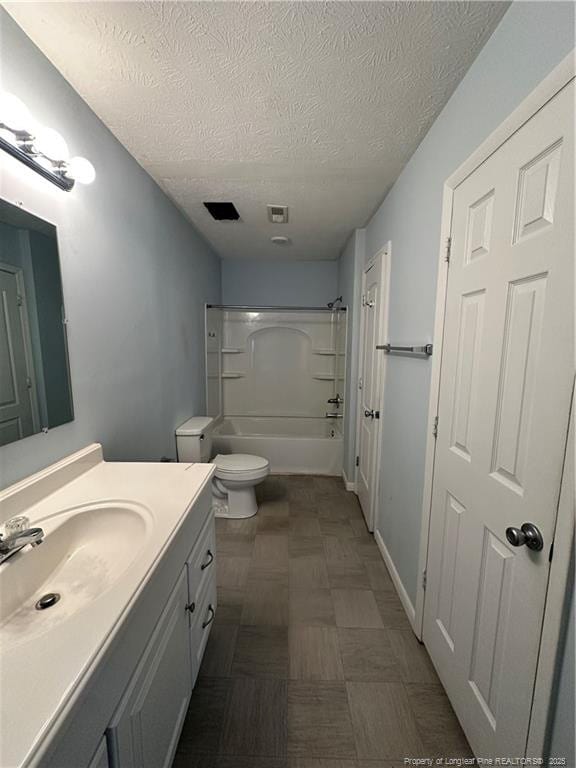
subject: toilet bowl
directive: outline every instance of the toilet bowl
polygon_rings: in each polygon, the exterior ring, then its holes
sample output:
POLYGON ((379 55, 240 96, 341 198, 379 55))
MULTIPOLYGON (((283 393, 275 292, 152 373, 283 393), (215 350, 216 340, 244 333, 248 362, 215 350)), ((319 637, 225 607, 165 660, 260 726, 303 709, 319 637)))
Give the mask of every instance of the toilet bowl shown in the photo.
POLYGON ((213 500, 216 514, 223 517, 240 518, 251 517, 257 513, 257 505, 255 493, 255 486, 263 480, 269 473, 269 463, 267 459, 261 457, 245 454, 233 454, 225 455, 219 454, 212 461, 216 468, 215 474, 213 478, 213 500))
POLYGON ((245 454, 219 454, 212 459, 212 434, 215 423, 211 417, 193 417, 180 426, 176 431, 178 462, 192 462, 213 463, 215 467, 212 483, 212 499, 214 512, 217 517, 237 518, 246 518, 254 516, 257 512, 255 486, 266 478, 270 470, 269 462, 266 458, 245 454))

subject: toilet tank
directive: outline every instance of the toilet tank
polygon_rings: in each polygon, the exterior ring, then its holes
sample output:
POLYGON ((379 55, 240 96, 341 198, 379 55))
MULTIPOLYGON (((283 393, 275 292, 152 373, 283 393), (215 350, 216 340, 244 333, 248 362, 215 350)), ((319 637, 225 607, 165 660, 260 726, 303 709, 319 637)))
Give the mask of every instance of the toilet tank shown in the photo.
POLYGON ((214 421, 211 417, 203 416, 197 416, 189 419, 176 430, 177 455, 179 462, 193 463, 194 462, 207 463, 211 460, 212 442, 212 433, 214 425, 214 421))

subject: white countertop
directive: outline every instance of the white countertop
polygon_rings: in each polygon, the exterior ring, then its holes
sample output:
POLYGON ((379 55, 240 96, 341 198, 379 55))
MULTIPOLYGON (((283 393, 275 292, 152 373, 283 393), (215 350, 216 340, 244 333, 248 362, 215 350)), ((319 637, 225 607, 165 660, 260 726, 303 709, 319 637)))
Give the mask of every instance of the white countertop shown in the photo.
MULTIPOLYGON (((33 525, 41 525, 45 530, 47 540, 51 533, 50 516, 62 511, 85 505, 117 503, 145 508, 146 529, 136 554, 126 551, 125 556, 131 561, 102 593, 93 596, 63 620, 55 621, 51 610, 33 613, 33 632, 28 619, 21 621, 22 634, 15 641, 14 614, 0 628, 0 767, 9 768, 27 765, 70 700, 82 689, 98 659, 110 643, 135 599, 148 580, 163 553, 177 532, 196 498, 213 473, 212 465, 175 463, 111 463, 101 461, 25 510, 33 525)), ((14 567, 16 558, 27 558, 31 564, 40 549, 28 547, 0 566, 0 590, 3 571, 14 567)))

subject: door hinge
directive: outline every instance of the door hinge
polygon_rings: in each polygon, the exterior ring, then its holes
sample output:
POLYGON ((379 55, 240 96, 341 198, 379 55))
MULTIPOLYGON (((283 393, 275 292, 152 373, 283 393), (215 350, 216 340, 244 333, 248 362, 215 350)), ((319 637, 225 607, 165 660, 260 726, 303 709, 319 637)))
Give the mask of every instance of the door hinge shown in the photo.
POLYGON ((361 378, 359 378, 358 383, 358 390, 362 390, 363 386, 363 379, 361 378))
POLYGON ((374 418, 376 419, 380 419, 380 411, 378 410, 377 409, 374 413, 374 418))
POLYGON ((425 569, 422 574, 422 588, 425 592, 426 591, 427 585, 427 570, 425 569))
POLYGON ((355 462, 355 466, 358 467, 360 463, 360 457, 358 456, 356 456, 355 462))
POLYGON ((32 381, 30 377, 26 377, 26 388, 28 389, 32 389, 32 381))
POLYGON ((447 238, 446 245, 445 260, 448 264, 450 263, 451 253, 452 237, 450 236, 447 238))
POLYGON ((22 295, 18 294, 17 295, 17 305, 18 307, 22 307, 23 305, 23 299, 22 295))
POLYGON ((438 433, 438 427, 439 417, 435 416, 433 424, 433 431, 432 429, 434 439, 437 439, 438 433))

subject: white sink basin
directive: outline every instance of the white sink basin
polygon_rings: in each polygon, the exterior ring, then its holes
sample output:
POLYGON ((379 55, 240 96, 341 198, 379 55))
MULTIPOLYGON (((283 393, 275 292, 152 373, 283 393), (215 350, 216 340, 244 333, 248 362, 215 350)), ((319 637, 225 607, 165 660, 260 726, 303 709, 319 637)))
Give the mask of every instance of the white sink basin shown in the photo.
POLYGON ((153 523, 152 515, 145 506, 129 502, 109 502, 71 508, 31 521, 32 526, 44 528, 45 538, 41 545, 33 548, 28 546, 0 566, 0 641, 5 648, 16 642, 29 641, 84 609, 88 609, 98 600, 105 598, 106 593, 132 565, 150 534, 153 523), (45 610, 36 610, 36 602, 47 593, 59 593, 60 600, 45 610))

